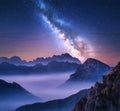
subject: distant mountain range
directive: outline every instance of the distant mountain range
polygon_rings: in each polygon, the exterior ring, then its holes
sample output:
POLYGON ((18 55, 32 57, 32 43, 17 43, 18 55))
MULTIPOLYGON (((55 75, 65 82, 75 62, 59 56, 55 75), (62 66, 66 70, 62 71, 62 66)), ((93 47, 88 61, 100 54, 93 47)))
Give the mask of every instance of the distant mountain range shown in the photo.
POLYGON ((87 90, 83 90, 79 92, 78 93, 64 99, 55 100, 43 103, 37 103, 26 105, 23 106, 17 109, 16 111, 69 111, 74 107, 75 103, 77 103, 80 98, 84 96, 87 96, 89 91, 89 89, 85 89, 87 90))
POLYGON ((18 84, 14 82, 13 83, 9 83, 3 80, 0 80, 0 110, 3 111, 13 111, 14 108, 19 107, 21 105, 35 102, 40 101, 42 100, 40 98, 35 96, 26 90, 18 84), (12 107, 13 109, 11 109, 12 107))
POLYGON ((48 65, 37 64, 34 66, 18 66, 8 63, 4 62, 0 64, 0 75, 4 75, 15 74, 15 75, 20 74, 25 74, 23 75, 32 74, 37 74, 52 73, 56 72, 58 73, 63 72, 67 72, 74 71, 78 68, 79 64, 75 63, 63 62, 59 62, 53 61, 47 64, 48 65))
POLYGON ((64 62, 75 63, 80 64, 81 63, 78 59, 71 56, 70 54, 66 53, 65 54, 57 55, 53 55, 55 56, 45 58, 41 57, 42 58, 36 58, 35 60, 27 62, 28 61, 22 60, 21 59, 21 58, 17 56, 14 56, 10 58, 4 57, 0 57, 0 63, 6 62, 12 64, 16 65, 20 65, 33 66, 37 64, 47 65, 49 63, 53 61, 60 62, 64 62))
POLYGON ((96 81, 94 82, 101 80, 102 76, 103 75, 108 72, 112 69, 109 65, 106 64, 101 62, 101 61, 91 58, 87 59, 83 64, 80 64, 75 73, 70 76, 69 80, 67 80, 67 84, 69 82, 75 82, 90 81, 94 81, 92 82, 96 81))
POLYGON ((72 111, 120 111, 120 63, 107 75, 103 76, 103 79, 101 83, 99 83, 97 82, 94 87, 91 87, 90 92, 88 96, 84 97, 77 103, 72 111))

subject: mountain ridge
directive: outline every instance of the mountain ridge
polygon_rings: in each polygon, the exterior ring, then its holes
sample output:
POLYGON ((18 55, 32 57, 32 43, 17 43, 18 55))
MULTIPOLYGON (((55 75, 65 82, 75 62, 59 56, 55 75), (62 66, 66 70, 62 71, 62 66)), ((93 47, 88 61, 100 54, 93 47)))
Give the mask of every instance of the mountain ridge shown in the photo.
POLYGON ((59 62, 65 62, 74 63, 81 64, 81 62, 76 58, 71 56, 70 54, 66 53, 64 54, 58 55, 54 55, 51 57, 45 57, 47 58, 40 57, 36 57, 38 58, 31 60, 33 61, 29 61, 27 62, 26 60, 22 60, 19 56, 14 56, 9 58, 5 57, 0 57, 0 63, 5 62, 10 63, 16 65, 24 65, 31 66, 32 64, 32 66, 36 64, 40 63, 44 65, 46 65, 50 62, 54 61, 59 62))

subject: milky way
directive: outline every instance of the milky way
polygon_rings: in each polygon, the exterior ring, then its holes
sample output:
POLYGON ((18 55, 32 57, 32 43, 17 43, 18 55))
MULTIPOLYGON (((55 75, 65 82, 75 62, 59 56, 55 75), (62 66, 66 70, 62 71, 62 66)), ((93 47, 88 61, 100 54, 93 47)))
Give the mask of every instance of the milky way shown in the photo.
POLYGON ((55 35, 61 40, 62 40, 63 44, 67 49, 71 55, 80 59, 80 60, 84 60, 89 57, 90 57, 91 53, 90 55, 91 48, 89 44, 83 40, 84 39, 79 36, 79 35, 77 36, 71 32, 68 31, 70 26, 68 25, 69 26, 65 25, 69 23, 64 22, 62 19, 58 18, 57 14, 54 11, 55 9, 49 5, 43 2, 45 1, 41 0, 38 0, 36 3, 37 5, 42 18, 43 18, 43 21, 48 25, 52 32, 54 32, 55 35))

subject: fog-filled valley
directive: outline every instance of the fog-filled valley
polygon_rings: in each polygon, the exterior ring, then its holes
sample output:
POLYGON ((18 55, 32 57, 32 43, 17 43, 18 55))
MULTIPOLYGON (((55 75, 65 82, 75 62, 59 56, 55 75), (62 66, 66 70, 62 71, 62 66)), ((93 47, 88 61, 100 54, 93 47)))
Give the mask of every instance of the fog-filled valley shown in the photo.
MULTIPOLYGON (((30 97, 29 99, 23 96, 27 96, 23 94, 17 95, 16 87, 13 89, 9 89, 8 92, 10 94, 2 94, 7 98, 5 98, 1 100, 2 102, 0 106, 0 109, 3 111, 12 111, 21 106, 26 104, 30 104, 38 102, 44 102, 57 99, 63 99, 71 95, 75 94, 81 90, 84 89, 90 88, 93 84, 93 82, 84 82, 72 83, 67 86, 66 85, 64 86, 65 83, 67 79, 69 79, 70 74, 74 72, 70 72, 68 73, 58 73, 42 75, 33 75, 25 76, 21 75, 17 76, 18 75, 8 76, 0 76, 0 79, 12 84, 16 83, 18 84, 26 90, 30 92, 30 93, 36 97, 35 99, 34 99, 30 97), (14 90, 15 88, 15 93, 14 93, 10 90, 14 90), (11 91, 11 95, 10 93, 11 91)), ((1 92, 0 94, 2 95, 1 92)), ((20 90, 19 92, 21 92, 20 90)))
POLYGON ((22 76, 0 76, 0 78, 8 82, 15 82, 19 84, 33 94, 42 98, 42 101, 46 101, 56 99, 64 98, 76 93, 81 90, 84 89, 90 88, 93 84, 93 82, 83 82, 73 83, 72 85, 72 83, 67 87, 66 85, 64 88, 64 84, 65 82, 69 77, 72 72, 71 73, 67 73, 59 74, 61 73, 55 74, 38 75, 22 76), (62 88, 61 86, 62 84, 62 88))

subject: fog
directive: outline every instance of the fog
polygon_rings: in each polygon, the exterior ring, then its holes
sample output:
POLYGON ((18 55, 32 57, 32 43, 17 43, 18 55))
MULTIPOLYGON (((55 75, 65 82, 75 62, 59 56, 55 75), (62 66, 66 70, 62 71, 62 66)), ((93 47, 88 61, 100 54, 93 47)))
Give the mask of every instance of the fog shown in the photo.
POLYGON ((19 84, 33 94, 42 98, 43 101, 46 101, 56 99, 64 98, 76 93, 82 89, 90 88, 94 83, 88 83, 84 82, 77 84, 71 85, 67 88, 68 87, 62 88, 64 87, 60 88, 58 87, 66 82, 65 81, 69 78, 69 77, 71 73, 61 73, 63 74, 58 73, 60 74, 55 74, 39 75, 22 76, 0 76, 0 79, 2 79, 8 82, 15 82, 19 84))

